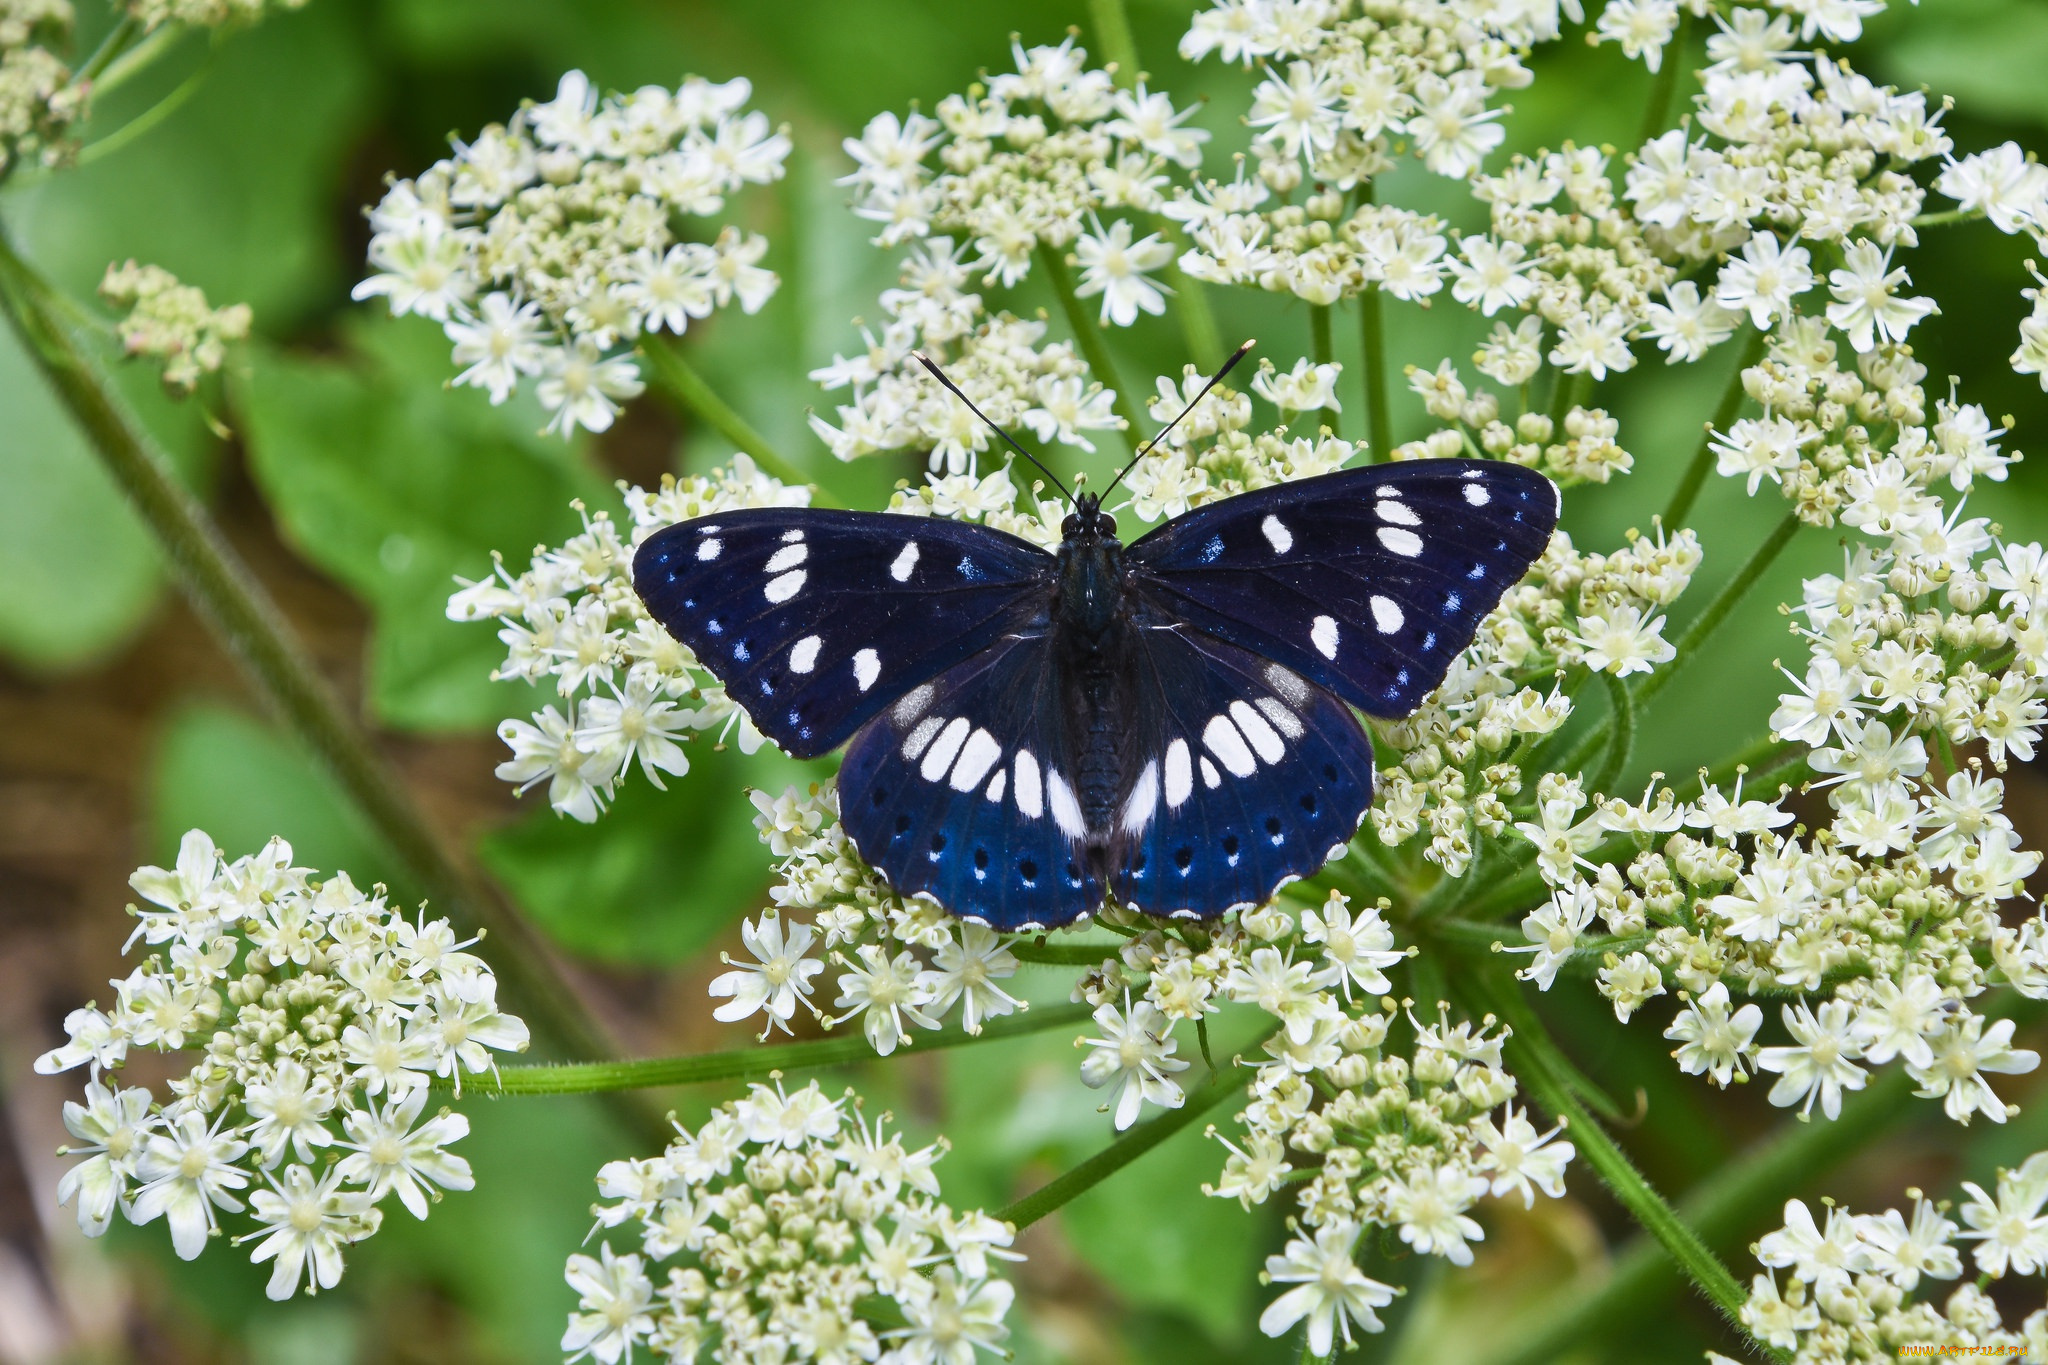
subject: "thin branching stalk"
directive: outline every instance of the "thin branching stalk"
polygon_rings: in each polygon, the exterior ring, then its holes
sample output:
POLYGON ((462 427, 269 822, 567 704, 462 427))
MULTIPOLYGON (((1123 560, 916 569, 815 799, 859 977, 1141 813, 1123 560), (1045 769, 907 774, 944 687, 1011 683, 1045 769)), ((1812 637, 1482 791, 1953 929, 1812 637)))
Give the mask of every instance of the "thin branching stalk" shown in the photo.
MULTIPOLYGON (((1331 363, 1334 353, 1332 333, 1332 310, 1329 305, 1310 305, 1309 311, 1311 332, 1311 358, 1313 363, 1319 366, 1331 363)), ((1335 408, 1324 408, 1321 413, 1320 421, 1334 433, 1340 431, 1340 412, 1335 408)))
POLYGON ((815 505, 835 505, 795 463, 780 453, 732 407, 727 404, 684 357, 680 348, 664 338, 648 337, 641 342, 641 352, 649 359, 657 388, 686 413, 713 427, 753 460, 764 471, 786 484, 812 487, 815 505))
POLYGON ((1676 96, 1688 63, 1690 42, 1694 20, 1691 12, 1682 9, 1677 29, 1663 50, 1660 68, 1655 77, 1646 103, 1644 121, 1637 143, 1647 143, 1674 125, 1676 120, 1676 96))
MULTIPOLYGON (((594 1094, 715 1082, 766 1081, 776 1074, 853 1063, 876 1058, 872 1045, 858 1032, 844 1036, 765 1047, 751 1047, 715 1053, 616 1062, 502 1067, 494 1076, 465 1077, 462 1090, 492 1096, 594 1094)), ((991 1042, 1085 1023, 1091 1013, 1086 1005, 1059 1005, 1034 1009, 988 1022, 977 1034, 958 1029, 917 1034, 894 1055, 904 1056, 991 1042)), ((453 1081, 436 1078, 436 1089, 450 1089, 453 1081)))
POLYGON ((1384 328, 1381 292, 1377 285, 1367 285, 1359 295, 1362 383, 1365 404, 1370 458, 1378 463, 1391 459, 1392 445, 1386 374, 1384 328))
POLYGON ((1605 795, 1614 795, 1614 787, 1625 771, 1632 754, 1636 731, 1637 704, 1635 695, 1626 680, 1604 671, 1600 676, 1610 698, 1607 752, 1601 767, 1591 783, 1592 791, 1605 795))
POLYGON ((1638 708, 1643 706, 1683 670, 1703 654, 1706 644, 1795 536, 1803 524, 1795 512, 1788 512, 1674 644, 1675 655, 1668 664, 1647 674, 1633 690, 1638 708))
POLYGON ((1734 420, 1746 395, 1743 380, 1744 373, 1762 357, 1766 344, 1765 334, 1752 327, 1745 327, 1746 336, 1729 382, 1710 420, 1704 428, 1696 450, 1662 515, 1662 523, 1667 530, 1683 526, 1716 460, 1711 437, 1717 431, 1725 431, 1734 420))
POLYGON ((293 734, 329 771, 386 844, 407 876, 459 925, 488 933, 491 962, 530 1021, 557 1047, 582 1056, 608 1056, 613 1049, 605 1034, 553 967, 543 940, 487 882, 440 842, 428 820, 323 679, 276 605, 234 551, 196 496, 173 474, 166 458, 120 406, 60 316, 61 298, 0 235, 0 302, 17 336, 156 538, 187 597, 293 734))
POLYGON ((1036 251, 1036 258, 1054 292, 1074 338, 1096 379, 1112 392, 1114 410, 1127 423, 1121 437, 1128 448, 1134 452, 1140 443, 1143 424, 1132 397, 1123 384, 1100 327, 1076 295, 1065 257, 1061 250, 1041 244, 1036 251))
POLYGON ((74 158, 77 165, 87 165, 118 151, 157 127, 190 100, 204 84, 212 71, 212 58, 210 53, 208 59, 175 88, 149 108, 119 127, 81 147, 74 158))
POLYGON ((1121 943, 1054 943, 1045 941, 1042 937, 1032 942, 1012 942, 1007 948, 1020 962, 1042 965, 1092 967, 1100 965, 1104 960, 1117 957, 1121 943))
MULTIPOLYGON (((1474 972, 1469 981, 1513 1030, 1505 1048, 1514 1072, 1540 1106, 1564 1122, 1577 1151, 1628 1212, 1658 1243, 1707 1299, 1736 1325, 1747 1294, 1731 1272, 1714 1256, 1697 1233, 1649 1183, 1579 1101, 1567 1080, 1569 1065, 1510 982, 1499 980, 1495 973, 1474 972)), ((1780 1360, 1783 1355, 1759 1342, 1757 1348, 1780 1360)))
MULTIPOLYGON (((1201 1089, 1187 1096, 1182 1106, 1141 1123, 1106 1148, 1016 1202, 998 1211, 995 1216, 1021 1229, 1050 1214, 1103 1181, 1200 1118, 1228 1098, 1240 1094, 1253 1075, 1250 1068, 1230 1064, 1213 1076, 1201 1089)), ((1277 1024, 1264 1030, 1248 1047, 1256 1047, 1277 1030, 1277 1024)))

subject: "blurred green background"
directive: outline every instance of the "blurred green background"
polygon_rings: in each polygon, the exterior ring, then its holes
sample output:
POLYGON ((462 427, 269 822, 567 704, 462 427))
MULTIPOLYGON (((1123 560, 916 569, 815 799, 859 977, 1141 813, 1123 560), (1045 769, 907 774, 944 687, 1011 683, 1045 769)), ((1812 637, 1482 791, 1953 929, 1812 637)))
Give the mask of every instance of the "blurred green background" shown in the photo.
MULTIPOLYGON (((757 427, 845 497, 878 500, 914 463, 836 466, 804 428, 804 409, 829 403, 804 374, 845 348, 895 272, 831 181, 846 168, 838 143, 875 112, 935 101, 1007 61, 1010 36, 1053 43, 1086 18, 1084 5, 1002 0, 966 6, 916 0, 320 0, 211 47, 201 36, 96 110, 86 138, 122 125, 206 63, 200 93, 160 126, 92 165, 10 184, 0 210, 22 248, 85 304, 108 262, 139 258, 255 311, 259 336, 223 387, 174 407, 141 369, 116 368, 125 392, 224 520, 342 687, 359 702, 437 818, 479 840, 486 863, 579 966, 579 981, 639 1051, 735 1046, 738 1032, 709 1026, 702 984, 738 916, 760 903, 769 870, 740 790, 803 779, 801 764, 692 747, 693 773, 664 795, 635 780, 596 827, 560 822, 534 799, 516 808, 492 777, 494 721, 533 708, 520 688, 487 680, 500 651, 489 630, 442 617, 450 580, 574 531, 570 499, 616 507, 612 481, 716 463, 730 448, 645 401, 612 434, 576 446, 538 437, 539 410, 443 387, 452 371, 438 330, 347 303, 385 176, 409 175, 578 66, 607 88, 743 75, 797 143, 786 181, 740 200, 737 216, 770 235, 783 290, 758 317, 727 314, 689 334, 695 360, 757 427)), ((87 1247, 50 1207, 58 1086, 24 1074, 64 1012, 115 971, 127 869, 169 857, 182 830, 202 825, 233 855, 283 832, 306 864, 388 877, 387 855, 292 741, 272 729, 165 585, 149 539, 7 335, 0 341, 0 1000, 0 1052, 20 1167, 0 1195, 0 1247, 17 1246, 69 1326, 52 1359, 227 1360, 296 1365, 392 1360, 550 1361, 569 1307, 561 1263, 587 1232, 594 1170, 631 1146, 595 1105, 557 1100, 471 1105, 478 1192, 446 1201, 424 1225, 398 1216, 356 1254, 341 1289, 312 1303, 267 1304, 261 1274, 225 1247, 181 1265, 155 1227, 87 1247)), ((1286 1358, 1288 1346, 1258 1338, 1256 1270, 1280 1226, 1198 1194, 1219 1153, 1191 1130, 1033 1235, 1023 1285, 1021 1360, 1186 1361, 1286 1358)), ((867 1067, 858 1083, 919 1133, 947 1132, 956 1148, 942 1169, 954 1204, 998 1203, 1098 1147, 1107 1134, 1062 1037, 867 1067)), ((1871 75, 1956 96, 1947 125, 1963 149, 2040 140, 2048 115, 2048 8, 2033 0, 1945 0, 1882 18, 1853 55, 1871 75)), ((1980 224, 1943 231, 1909 264, 1945 310, 1914 335, 1938 393, 1951 374, 2027 447, 2048 425, 2041 387, 2009 372, 2026 248, 1980 224)), ((1403 1331, 1373 1345, 1365 1358, 1465 1359, 1507 1329, 1514 1308, 1601 1273, 1601 1234, 1621 1226, 1596 1199, 1497 1224, 1479 1273, 1438 1295, 1415 1283, 1403 1331)), ((1831 538, 1804 536, 1702 669, 1659 698, 1637 765, 1681 773, 1758 732, 1789 642, 1775 607, 1841 553, 1831 538)), ((1726 355, 1676 373, 1653 361, 1605 389, 1637 474, 1573 497, 1566 526, 1583 546, 1608 545, 1663 504, 1728 373, 1726 355)), ((1648 82, 1640 68, 1571 40, 1537 55, 1538 83, 1512 99, 1510 147, 1633 140, 1648 82)), ((1585 1064, 1646 1088, 1666 1116, 1636 1148, 1660 1183, 1680 1192, 1757 1129, 1754 1112, 1672 1078, 1655 1035, 1640 1028, 1585 1064)), ((1132 21, 1155 86, 1207 104, 1212 174, 1245 142, 1246 73, 1173 56, 1189 5, 1131 0, 1132 21)), ((1708 558, 1683 619, 1783 513, 1717 480, 1696 515, 1708 558)), ((1891 1199, 1904 1171, 1978 1169, 2048 1141, 2026 1122, 1955 1152, 1910 1129, 1862 1179, 1891 1199)), ((1463 309, 1390 307, 1394 363, 1466 361, 1483 325, 1463 309)), ((1306 313, 1277 297, 1210 291, 1226 336, 1256 335, 1282 366, 1306 351, 1306 313)), ((2046 530, 2044 471, 2032 462, 1970 503, 2021 536, 2046 530)), ((1114 339, 1128 377, 1177 372, 1183 358, 1171 321, 1149 321, 1114 339)), ((1405 166, 1382 183, 1382 198, 1477 223, 1460 189, 1405 166)), ((1715 1328, 1686 1307, 1653 1358, 1692 1358, 1715 1328)), ((1420 434, 1423 414, 1400 394, 1396 437, 1420 434)), ((1031 988, 1058 999, 1064 978, 1041 969, 1031 988)), ((1339 323, 1338 359, 1355 359, 1354 329, 1339 323)), ((86 1, 82 44, 107 23, 86 1)))

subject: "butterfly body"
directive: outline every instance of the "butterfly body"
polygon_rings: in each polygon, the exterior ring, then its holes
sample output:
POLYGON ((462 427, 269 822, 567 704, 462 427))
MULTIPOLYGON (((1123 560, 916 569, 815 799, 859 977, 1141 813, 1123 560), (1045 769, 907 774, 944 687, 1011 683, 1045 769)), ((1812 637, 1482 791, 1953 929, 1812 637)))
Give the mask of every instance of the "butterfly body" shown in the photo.
POLYGON ((1495 462, 1446 460, 1348 470, 1210 503, 1125 546, 1094 497, 1080 498, 1054 553, 985 526, 927 518, 780 508, 718 514, 658 531, 636 553, 635 584, 651 613, 718 677, 766 735, 800 758, 848 745, 839 780, 842 822, 864 859, 905 895, 926 894, 953 913, 1005 929, 1058 926, 1095 911, 1107 895, 1152 914, 1208 917, 1257 902, 1341 852, 1370 809, 1372 746, 1351 708, 1393 718, 1412 712, 1547 541, 1557 514, 1556 488, 1531 471, 1495 462))

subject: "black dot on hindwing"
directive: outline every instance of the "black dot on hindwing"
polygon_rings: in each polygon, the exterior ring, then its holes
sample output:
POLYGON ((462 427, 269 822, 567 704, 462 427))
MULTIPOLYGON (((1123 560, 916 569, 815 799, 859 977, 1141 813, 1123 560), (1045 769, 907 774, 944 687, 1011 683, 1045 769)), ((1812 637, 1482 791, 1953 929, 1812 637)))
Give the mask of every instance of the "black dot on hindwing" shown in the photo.
POLYGON ((1264 823, 1268 834, 1272 842, 1277 845, 1284 842, 1283 823, 1278 815, 1272 815, 1267 817, 1264 823))
POLYGON ((878 808, 884 805, 888 794, 885 788, 876 785, 871 792, 871 800, 873 805, 878 808))
POLYGON ((1323 767, 1323 772, 1327 781, 1336 782, 1339 778, 1339 772, 1336 766, 1331 763, 1325 763, 1323 767))
POLYGON ((931 836, 930 843, 931 858, 936 862, 943 853, 947 842, 946 837, 943 833, 936 833, 931 836))
POLYGON ((898 816, 895 822, 895 833, 899 837, 910 830, 912 822, 910 816, 904 814, 898 816))
POLYGON ((1299 803, 1306 814, 1312 817, 1316 816, 1318 808, 1316 798, 1313 793, 1304 793, 1300 798, 1299 803))
POLYGON ((1018 865, 1020 879, 1026 887, 1032 887, 1036 885, 1038 874, 1038 867, 1034 860, 1028 857, 1021 860, 1018 865))
POLYGON ((986 871, 990 861, 986 848, 979 848, 975 849, 974 860, 977 871, 986 871))
POLYGON ((1187 873, 1191 865, 1193 854, 1193 850, 1185 845, 1175 850, 1174 859, 1176 866, 1183 875, 1187 873))
POLYGON ((1083 883, 1083 878, 1078 865, 1070 861, 1067 865, 1065 872, 1065 880, 1070 887, 1079 888, 1083 883))

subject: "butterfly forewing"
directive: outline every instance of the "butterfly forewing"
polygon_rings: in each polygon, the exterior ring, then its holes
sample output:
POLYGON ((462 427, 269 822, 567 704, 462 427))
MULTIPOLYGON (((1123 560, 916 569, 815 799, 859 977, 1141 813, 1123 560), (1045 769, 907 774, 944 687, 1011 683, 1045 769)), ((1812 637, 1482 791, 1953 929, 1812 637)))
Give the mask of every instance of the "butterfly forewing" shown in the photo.
POLYGON ((1392 718, 1409 714, 1439 683, 1486 616, 1547 546, 1559 510, 1556 486, 1535 471, 1496 461, 1428 460, 1346 471, 1241 495, 1190 512, 1136 542, 1127 553, 1133 584, 1169 616, 1285 666, 1370 714, 1392 718))
POLYGON ((905 695, 864 727, 849 747, 840 775, 841 819, 863 855, 902 894, 927 893, 953 914, 1006 930, 1064 925, 1098 908, 1104 886, 1083 852, 1073 763, 1052 655, 1043 631, 1012 636, 905 695))
POLYGON ((1283 666, 1184 627, 1145 626, 1143 614, 1135 636, 1138 658, 1131 725, 1136 739, 1125 792, 1115 815, 1112 887, 1120 900, 1153 915, 1206 915, 1265 901, 1283 881, 1315 873, 1352 838, 1370 805, 1373 775, 1371 744, 1355 718, 1334 696, 1283 666))
POLYGON ((1007 632, 1044 616, 1050 601, 1051 556, 1020 538, 979 526, 942 519, 806 509, 762 508, 721 513, 667 527, 644 542, 635 555, 635 587, 652 615, 718 677, 763 733, 792 755, 809 758, 829 751, 902 694, 989 647, 1007 632))

